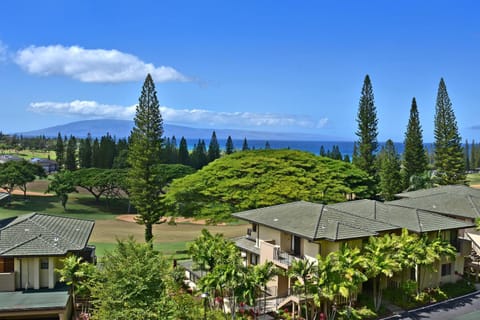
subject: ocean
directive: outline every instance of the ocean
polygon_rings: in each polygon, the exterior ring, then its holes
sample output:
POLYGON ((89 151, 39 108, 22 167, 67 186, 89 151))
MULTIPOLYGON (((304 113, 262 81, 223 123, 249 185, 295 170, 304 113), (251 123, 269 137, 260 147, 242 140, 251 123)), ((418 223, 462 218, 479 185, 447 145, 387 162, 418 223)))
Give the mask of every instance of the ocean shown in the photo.
MULTIPOLYGON (((348 155, 352 158, 354 142, 352 141, 299 141, 269 140, 270 148, 273 149, 289 149, 307 151, 319 156, 320 148, 323 145, 325 152, 332 149, 334 145, 338 146, 340 151, 343 156, 348 155)), ((246 140, 250 149, 264 149, 266 144, 266 140, 246 140)), ((236 150, 242 150, 243 140, 238 140, 234 139, 233 142, 236 150)), ((403 143, 394 142, 397 153, 402 154, 404 149, 403 143)), ((225 150, 226 139, 217 139, 222 150, 225 150)), ((426 143, 425 146, 428 151, 432 151, 433 143, 426 143)), ((192 150, 194 146, 193 141, 188 141, 189 149, 192 150)), ((379 142, 379 151, 384 144, 384 142, 379 142)), ((206 145, 208 149, 209 140, 205 140, 206 145)))

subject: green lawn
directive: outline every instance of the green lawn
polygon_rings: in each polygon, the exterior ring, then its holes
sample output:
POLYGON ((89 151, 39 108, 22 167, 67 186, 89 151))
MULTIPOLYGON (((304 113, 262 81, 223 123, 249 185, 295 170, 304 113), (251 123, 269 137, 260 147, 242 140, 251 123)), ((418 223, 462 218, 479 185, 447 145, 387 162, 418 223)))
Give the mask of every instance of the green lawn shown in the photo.
POLYGON ((9 205, 7 200, 3 200, 0 207, 0 219, 35 212, 40 212, 83 219, 92 219, 96 220, 115 219, 116 215, 127 212, 127 204, 126 200, 122 201, 118 200, 114 202, 108 207, 103 199, 98 203, 95 203, 94 197, 80 194, 71 194, 67 206, 67 210, 65 213, 58 198, 54 196, 28 196, 26 202, 21 195, 14 195, 11 203, 9 205))
POLYGON ((28 160, 32 158, 48 158, 50 155, 50 159, 54 160, 56 159, 56 155, 55 151, 30 150, 27 150, 17 151, 13 149, 8 149, 10 150, 5 150, 1 153, 5 154, 9 154, 17 156, 28 160))
POLYGON ((468 174, 467 176, 467 180, 468 180, 470 185, 475 185, 480 184, 480 173, 475 173, 473 174, 468 174))
MULTIPOLYGON (((178 259, 185 259, 187 255, 183 252, 187 249, 187 243, 190 242, 183 241, 181 242, 177 242, 155 243, 154 248, 162 253, 166 256, 178 259)), ((95 245, 96 249, 96 254, 98 257, 102 257, 106 251, 112 251, 115 247, 117 243, 109 243, 91 242, 90 245, 95 245)))

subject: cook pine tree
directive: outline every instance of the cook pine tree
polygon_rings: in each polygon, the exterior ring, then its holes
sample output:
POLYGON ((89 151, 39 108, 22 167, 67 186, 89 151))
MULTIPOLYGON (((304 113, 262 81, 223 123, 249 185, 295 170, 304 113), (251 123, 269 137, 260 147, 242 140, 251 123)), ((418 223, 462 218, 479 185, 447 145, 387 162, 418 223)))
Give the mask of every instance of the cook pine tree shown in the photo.
POLYGON ((426 152, 423 141, 423 136, 416 99, 414 97, 411 104, 409 120, 405 134, 403 158, 403 186, 406 190, 410 185, 410 181, 414 176, 419 177, 425 174, 428 165, 428 161, 426 152))
POLYGON ((370 78, 367 74, 363 83, 357 116, 358 128, 356 132, 358 139, 355 144, 355 153, 353 156, 353 163, 358 167, 368 173, 372 177, 377 177, 377 169, 375 164, 376 152, 378 148, 378 143, 377 139, 378 133, 377 127, 378 123, 374 98, 373 90, 370 78))
POLYGON ((156 90, 152 77, 148 74, 143 85, 142 90, 136 110, 136 114, 134 120, 134 126, 131 132, 128 156, 128 162, 131 167, 128 173, 128 186, 131 202, 135 207, 137 211, 137 223, 141 224, 145 226, 145 241, 151 243, 153 236, 152 228, 154 224, 159 223, 162 216, 161 195, 161 185, 156 182, 158 178, 155 168, 160 162, 160 156, 162 144, 163 128, 163 121, 160 113, 156 90))
POLYGON ((458 184, 464 183, 466 179, 464 155, 463 148, 461 144, 461 137, 458 130, 456 119, 443 77, 439 84, 437 96, 434 123, 434 164, 437 183, 441 185, 458 184))

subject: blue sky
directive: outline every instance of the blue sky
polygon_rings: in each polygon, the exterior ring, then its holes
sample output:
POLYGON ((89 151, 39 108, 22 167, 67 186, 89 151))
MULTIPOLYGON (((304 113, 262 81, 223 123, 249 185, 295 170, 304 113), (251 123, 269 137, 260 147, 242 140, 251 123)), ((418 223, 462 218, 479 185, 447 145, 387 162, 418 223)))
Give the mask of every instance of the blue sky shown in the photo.
POLYGON ((232 128, 272 131, 314 133, 347 141, 355 138, 357 108, 364 76, 369 73, 373 84, 379 122, 379 140, 403 141, 412 97, 416 96, 426 143, 433 140, 433 124, 436 94, 440 77, 445 79, 462 138, 480 140, 480 25, 478 1, 262 1, 42 1, 2 0, 0 6, 0 130, 4 132, 26 131, 79 120, 99 118, 133 119, 134 111, 146 73, 151 72, 155 80, 164 122, 217 129, 232 128))

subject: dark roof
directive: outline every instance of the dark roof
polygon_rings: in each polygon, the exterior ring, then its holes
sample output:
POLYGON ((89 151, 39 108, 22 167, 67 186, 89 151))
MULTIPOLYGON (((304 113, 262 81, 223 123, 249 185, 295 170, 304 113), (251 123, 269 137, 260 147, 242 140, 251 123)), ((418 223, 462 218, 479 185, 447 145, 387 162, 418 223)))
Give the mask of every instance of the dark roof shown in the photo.
POLYGON ((336 210, 328 206, 302 201, 241 212, 232 214, 237 218, 267 226, 276 229, 281 230, 312 240, 327 239, 332 241, 346 239, 366 237, 375 235, 379 232, 383 231, 399 229, 399 227, 386 223, 336 210))
POLYGON ((334 208, 364 217, 379 221, 386 222, 417 233, 436 231, 441 230, 467 228, 475 226, 474 224, 450 218, 432 211, 415 208, 397 206, 372 200, 358 200, 330 205, 334 208))
POLYGON ((47 214, 33 213, 20 216, 11 221, 0 229, 0 256, 31 256, 54 255, 64 255, 68 252, 73 251, 79 251, 85 248, 94 226, 94 221, 77 219, 67 217, 46 215, 47 214))
POLYGON ((396 194, 397 198, 413 198, 420 197, 429 196, 437 194, 445 194, 443 193, 470 195, 480 197, 480 189, 476 189, 465 185, 446 185, 444 186, 440 186, 432 188, 424 189, 396 194))
POLYGON ((19 312, 23 311, 44 310, 50 310, 65 309, 67 305, 69 298, 68 290, 53 290, 43 291, 26 291, 4 292, 0 292, 0 315, 4 312, 11 312, 15 311, 19 312))
MULTIPOLYGON (((474 195, 475 192, 470 192, 470 190, 462 189, 468 192, 441 192, 428 194, 424 193, 424 195, 409 198, 405 198, 389 202, 388 203, 392 205, 415 208, 432 211, 447 215, 472 219, 480 218, 480 194, 474 195)), ((460 191, 462 190, 458 189, 456 190, 460 191)))
POLYGON ((256 254, 259 255, 260 253, 259 247, 257 247, 255 241, 243 236, 231 239, 231 241, 233 241, 237 247, 242 249, 256 254))
POLYGON ((426 210, 390 205, 372 200, 357 200, 330 205, 325 205, 306 202, 302 201, 246 211, 232 214, 237 218, 287 232, 311 240, 317 240, 324 239, 333 241, 369 237, 387 231, 399 230, 404 228, 417 233, 451 229, 473 228, 474 224, 450 218, 437 213, 426 210))

